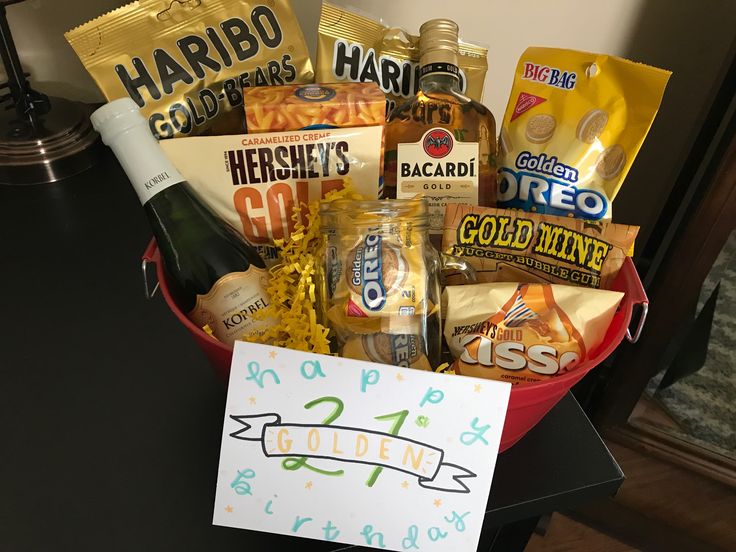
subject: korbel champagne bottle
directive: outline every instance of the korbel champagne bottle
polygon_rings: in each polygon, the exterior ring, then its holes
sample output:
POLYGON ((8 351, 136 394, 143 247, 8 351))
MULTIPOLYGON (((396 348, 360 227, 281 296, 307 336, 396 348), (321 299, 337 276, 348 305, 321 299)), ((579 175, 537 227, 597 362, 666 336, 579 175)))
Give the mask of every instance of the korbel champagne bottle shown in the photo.
POLYGON ((248 243, 230 226, 211 212, 190 190, 182 176, 167 158, 132 99, 125 98, 110 102, 93 113, 91 118, 94 128, 101 134, 103 142, 111 148, 128 176, 145 209, 163 260, 171 290, 179 306, 198 327, 208 326, 219 340, 229 345, 250 332, 260 330, 273 321, 253 319, 253 313, 268 305, 267 287, 268 273, 264 263, 253 246, 248 243))

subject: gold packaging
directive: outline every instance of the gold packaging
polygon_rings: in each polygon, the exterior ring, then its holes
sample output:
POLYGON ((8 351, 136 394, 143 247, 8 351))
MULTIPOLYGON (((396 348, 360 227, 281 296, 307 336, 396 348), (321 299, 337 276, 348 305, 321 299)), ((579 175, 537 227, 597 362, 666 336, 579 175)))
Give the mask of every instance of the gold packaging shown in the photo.
MULTIPOLYGON (((399 28, 389 28, 369 18, 361 16, 323 1, 318 33, 318 42, 316 68, 316 77, 319 82, 330 82, 347 81, 360 82, 375 81, 387 96, 387 114, 397 105, 415 96, 419 86, 419 65, 420 58, 419 37, 408 33, 399 28)), ((459 48, 460 85, 463 92, 473 99, 481 102, 487 65, 487 49, 460 41, 459 48)))
POLYGON ((456 360, 452 367, 456 374, 493 379, 519 384, 541 381, 574 370, 600 347, 623 295, 621 292, 580 288, 562 285, 502 283, 488 283, 471 285, 448 286, 443 293, 443 309, 446 314, 444 334, 452 355, 456 360))
POLYGON ((215 134, 236 134, 245 132, 242 88, 252 86, 312 83, 314 75, 306 44, 289 0, 271 0, 261 2, 242 0, 138 0, 105 14, 66 33, 65 37, 108 100, 129 96, 137 103, 156 137, 160 139, 190 135, 215 134))
MULTIPOLYGON (((444 223, 443 248, 447 253, 466 260, 475 269, 478 282, 509 282, 566 284, 593 288, 610 289, 627 255, 631 254, 639 227, 601 221, 595 222, 572 218, 507 209, 487 208, 455 204, 447 204, 444 223)), ((462 276, 449 274, 447 278, 448 285, 463 283, 462 276)))
POLYGON ((424 351, 420 335, 376 333, 375 334, 354 336, 348 339, 342 349, 340 356, 354 359, 423 370, 432 370, 424 351))

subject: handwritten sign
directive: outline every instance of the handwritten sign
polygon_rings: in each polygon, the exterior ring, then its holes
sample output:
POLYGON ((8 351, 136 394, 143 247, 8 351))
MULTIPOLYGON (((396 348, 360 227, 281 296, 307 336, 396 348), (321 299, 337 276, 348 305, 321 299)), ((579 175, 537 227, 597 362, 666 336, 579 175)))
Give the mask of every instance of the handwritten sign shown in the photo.
POLYGON ((214 517, 214 524, 392 550, 476 550, 496 460, 511 384, 435 373, 237 342, 232 364, 222 441, 214 517))

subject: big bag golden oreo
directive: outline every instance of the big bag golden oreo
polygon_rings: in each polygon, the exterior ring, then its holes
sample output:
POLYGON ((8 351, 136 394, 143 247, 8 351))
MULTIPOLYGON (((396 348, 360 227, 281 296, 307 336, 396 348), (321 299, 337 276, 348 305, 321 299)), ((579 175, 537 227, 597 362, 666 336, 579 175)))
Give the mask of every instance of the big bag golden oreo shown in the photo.
POLYGON ((186 135, 217 134, 234 134, 244 132, 242 88, 247 86, 276 85, 313 82, 314 73, 302 33, 288 0, 251 1, 245 0, 139 0, 112 11, 66 33, 67 39, 108 100, 130 96, 148 119, 151 130, 158 139, 186 135))
MULTIPOLYGON (((323 1, 319 27, 316 69, 317 81, 326 83, 339 81, 360 82, 376 82, 387 96, 387 116, 394 107, 415 96, 419 86, 419 38, 399 28, 389 28, 367 17, 361 16, 323 1)), ((462 91, 474 100, 481 101, 487 65, 487 49, 460 41, 459 48, 460 85, 462 91)))

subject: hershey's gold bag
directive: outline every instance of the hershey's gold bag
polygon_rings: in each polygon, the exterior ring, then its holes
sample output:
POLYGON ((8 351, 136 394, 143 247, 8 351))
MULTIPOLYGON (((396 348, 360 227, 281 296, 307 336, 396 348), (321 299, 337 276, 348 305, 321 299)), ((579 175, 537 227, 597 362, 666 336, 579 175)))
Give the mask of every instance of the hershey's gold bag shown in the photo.
POLYGON ((623 296, 622 292, 581 288, 563 285, 541 284, 486 283, 446 287, 443 296, 443 305, 446 318, 444 334, 455 361, 453 368, 456 374, 506 381, 516 384, 530 383, 547 379, 573 370, 593 354, 603 341, 618 306, 623 296))
MULTIPOLYGON (((357 14, 323 1, 319 25, 316 70, 316 81, 326 83, 340 81, 365 82, 375 81, 387 96, 387 115, 397 105, 414 96, 419 89, 419 37, 408 33, 399 28, 389 28, 374 20, 357 14)), ((459 48, 460 83, 462 91, 474 100, 481 101, 487 67, 487 48, 460 41, 459 48)))
POLYGON ((116 9, 66 33, 65 37, 108 100, 129 96, 137 103, 158 139, 187 135, 243 133, 244 125, 242 88, 250 86, 311 83, 314 76, 304 37, 288 0, 253 1, 249 0, 139 0, 116 9))

